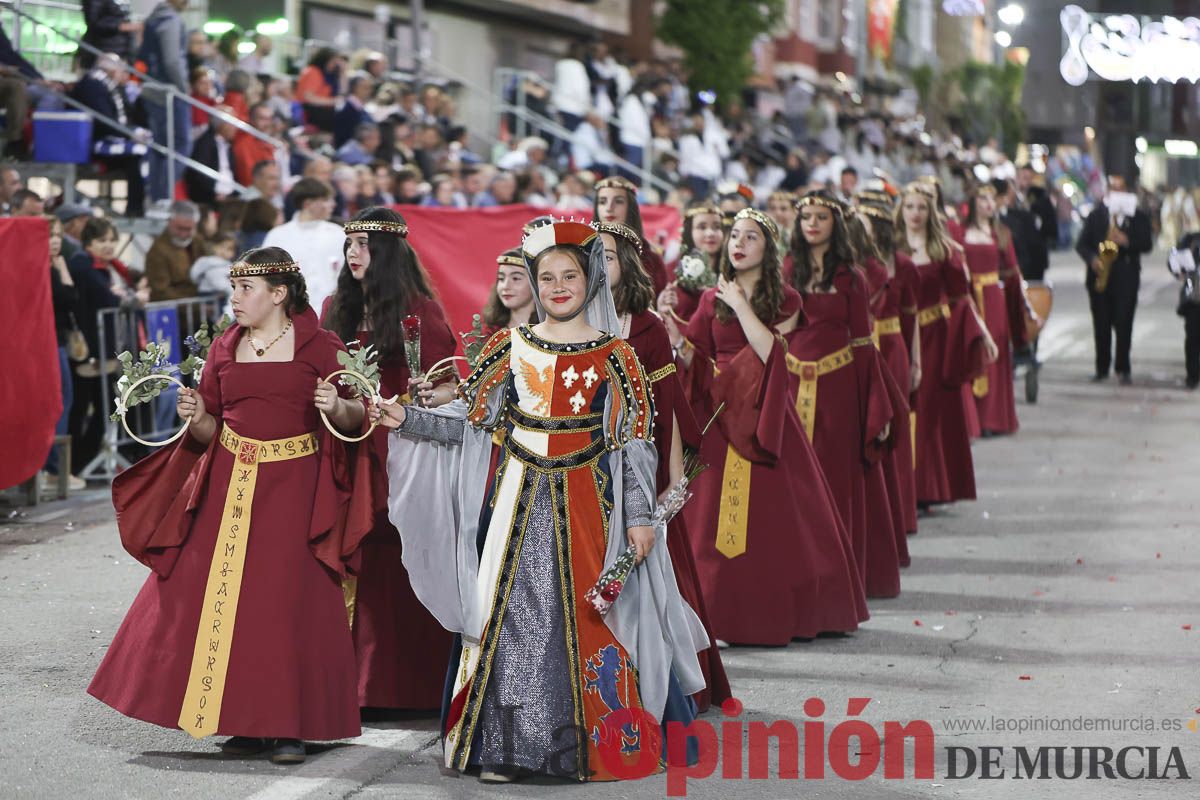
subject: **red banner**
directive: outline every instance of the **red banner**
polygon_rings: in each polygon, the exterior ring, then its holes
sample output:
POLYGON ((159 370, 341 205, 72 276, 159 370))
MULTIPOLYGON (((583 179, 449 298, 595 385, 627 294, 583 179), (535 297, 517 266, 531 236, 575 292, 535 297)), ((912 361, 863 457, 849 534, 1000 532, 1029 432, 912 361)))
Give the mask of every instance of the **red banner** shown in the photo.
POLYGON ((896 19, 898 0, 870 0, 868 8, 868 49, 878 61, 890 58, 896 19))
POLYGON ((0 273, 0 354, 0 489, 17 485, 31 478, 43 465, 53 441, 55 426, 62 412, 60 372, 50 285, 48 229, 46 221, 39 218, 0 219, 0 273))
MULTIPOLYGON (((522 235, 522 226, 533 218, 548 213, 545 209, 524 205, 464 210, 410 206, 397 206, 409 226, 409 240, 432 279, 439 298, 456 333, 470 330, 473 315, 481 312, 494 282, 497 268, 495 258, 505 250, 519 246, 522 235)), ((680 235, 681 217, 678 210, 669 206, 642 206, 641 211, 646 238, 659 247, 680 235)), ((565 212, 584 221, 590 221, 590 212, 565 212)))

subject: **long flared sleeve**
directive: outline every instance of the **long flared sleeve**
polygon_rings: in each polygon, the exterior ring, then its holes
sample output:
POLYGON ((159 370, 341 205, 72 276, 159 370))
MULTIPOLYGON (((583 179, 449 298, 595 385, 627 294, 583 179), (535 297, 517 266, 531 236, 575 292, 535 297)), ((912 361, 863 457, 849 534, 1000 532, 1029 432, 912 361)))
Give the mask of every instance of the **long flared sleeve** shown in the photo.
POLYGON ((1000 276, 1003 282, 1006 308, 1009 320, 1010 336, 1014 347, 1021 348, 1029 344, 1026 329, 1026 300, 1024 290, 1024 279, 1015 251, 1011 234, 1001 238, 999 250, 1000 262, 1000 276))
POLYGON ((985 345, 987 334, 973 304, 970 289, 970 281, 963 259, 962 251, 954 247, 942 263, 943 289, 950 307, 950 313, 940 380, 948 388, 957 388, 983 374, 989 364, 985 345))
POLYGON ((903 254, 897 253, 895 259, 895 280, 899 287, 899 313, 902 336, 911 361, 913 355, 912 344, 917 325, 919 277, 915 267, 911 260, 903 254))
POLYGON ((878 350, 872 337, 873 325, 869 307, 870 302, 868 283, 862 272, 852 267, 837 273, 834 286, 847 297, 849 335, 854 359, 853 363, 859 386, 859 409, 863 436, 860 452, 862 458, 868 461, 877 460, 881 454, 879 437, 892 419, 893 411, 883 376, 878 350))
POLYGON ((685 346, 692 349, 691 364, 685 364, 682 358, 676 360, 684 393, 696 419, 709 419, 713 414, 712 390, 715 373, 716 348, 713 333, 713 326, 715 322, 715 290, 708 290, 701 296, 695 312, 691 316, 685 332, 685 346))

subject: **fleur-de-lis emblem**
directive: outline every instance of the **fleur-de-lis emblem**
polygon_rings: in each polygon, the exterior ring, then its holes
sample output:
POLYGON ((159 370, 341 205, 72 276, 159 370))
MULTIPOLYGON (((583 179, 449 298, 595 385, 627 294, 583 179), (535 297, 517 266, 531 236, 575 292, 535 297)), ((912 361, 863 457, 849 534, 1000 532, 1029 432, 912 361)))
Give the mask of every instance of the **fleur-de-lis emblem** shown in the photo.
POLYGON ((572 365, 566 370, 561 373, 565 388, 570 389, 580 376, 572 365))
POLYGON ((599 378, 598 374, 593 366, 589 366, 587 370, 582 375, 584 380, 585 388, 590 389, 595 382, 597 382, 599 378))
POLYGON ((572 408, 573 414, 579 414, 586 402, 586 401, 581 391, 577 391, 574 395, 569 398, 569 402, 572 408))

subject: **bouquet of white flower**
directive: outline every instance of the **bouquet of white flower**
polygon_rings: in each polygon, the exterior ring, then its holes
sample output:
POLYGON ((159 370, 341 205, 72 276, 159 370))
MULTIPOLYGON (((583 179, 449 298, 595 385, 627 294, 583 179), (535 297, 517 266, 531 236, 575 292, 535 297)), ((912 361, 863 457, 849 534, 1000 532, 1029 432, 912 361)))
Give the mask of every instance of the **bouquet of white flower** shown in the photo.
POLYGON ((676 283, 682 288, 690 292, 698 293, 717 284, 716 272, 710 265, 706 257, 698 251, 692 251, 682 257, 675 271, 676 283))

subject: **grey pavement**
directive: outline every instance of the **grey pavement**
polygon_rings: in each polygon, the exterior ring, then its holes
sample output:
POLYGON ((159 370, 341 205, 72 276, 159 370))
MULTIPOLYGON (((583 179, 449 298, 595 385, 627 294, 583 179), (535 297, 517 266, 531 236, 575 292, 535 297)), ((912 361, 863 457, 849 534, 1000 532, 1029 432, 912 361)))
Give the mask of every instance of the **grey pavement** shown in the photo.
MULTIPOLYGON (((1200 796, 1200 671, 1200 608, 1197 500, 1200 494, 1200 396, 1182 390, 1182 323, 1174 314, 1175 290, 1158 253, 1147 258, 1134 344, 1134 387, 1092 383, 1090 324, 1077 259, 1059 253, 1049 274, 1057 286, 1056 309, 1040 345, 1045 359, 1038 404, 1018 404, 1022 428, 1017 436, 978 442, 974 449, 980 500, 941 509, 921 520, 899 598, 871 603, 872 619, 855 635, 773 648, 737 648, 723 652, 736 696, 746 705, 741 723, 790 721, 803 731, 806 699, 823 699, 826 741, 846 718, 848 698, 871 698, 858 717, 880 732, 887 721, 927 720, 935 736, 933 777, 915 777, 910 741, 903 779, 884 779, 882 765, 864 780, 845 780, 825 758, 825 779, 779 780, 773 755, 769 780, 715 776, 686 782, 689 797, 818 798, 1146 798, 1200 796), (1157 747, 1160 775, 1175 747, 1191 780, 1014 780, 1017 747, 1157 747), (947 748, 978 748, 1000 747, 1001 780, 948 777, 947 748)), ((107 491, 96 490, 68 501, 25 510, 0 510, 0 620, 0 694, 6 707, 0 731, 0 798, 392 798, 527 797, 656 798, 667 795, 662 774, 635 782, 578 786, 537 780, 498 788, 439 770, 435 719, 367 723, 362 738, 321 748, 300 768, 275 767, 265 760, 223 759, 212 743, 126 719, 84 694, 88 681, 147 571, 120 549, 107 491)), ((1128 771, 1146 768, 1150 756, 1131 750, 1128 771)), ((703 718, 718 726, 723 718, 715 711, 703 718)))

